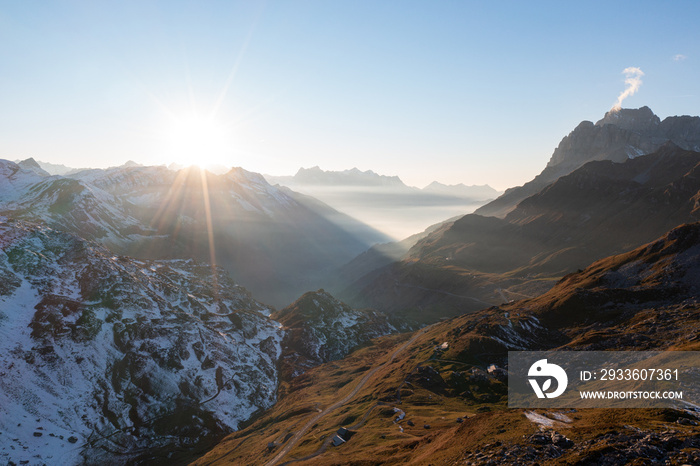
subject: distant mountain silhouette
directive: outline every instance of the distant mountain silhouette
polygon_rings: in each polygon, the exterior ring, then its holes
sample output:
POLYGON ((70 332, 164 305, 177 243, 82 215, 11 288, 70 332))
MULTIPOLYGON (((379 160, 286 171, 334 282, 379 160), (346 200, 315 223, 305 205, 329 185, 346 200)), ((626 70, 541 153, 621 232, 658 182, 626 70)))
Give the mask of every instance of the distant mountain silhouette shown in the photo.
POLYGON ((470 212, 487 201, 495 198, 500 193, 487 185, 477 186, 467 186, 463 184, 449 185, 434 182, 423 189, 407 186, 396 176, 379 175, 372 171, 361 171, 357 168, 341 171, 325 171, 317 167, 307 169, 301 168, 295 176, 278 177, 266 175, 268 181, 314 197, 343 212, 386 233, 399 240, 418 233, 435 224, 441 223, 446 219, 463 215, 470 212))
POLYGON ((371 186, 398 187, 402 188, 407 186, 396 176, 386 176, 377 174, 371 170, 361 171, 356 168, 340 171, 324 171, 320 167, 316 166, 310 168, 300 168, 294 176, 275 176, 265 175, 270 183, 277 184, 287 185, 287 183, 296 184, 317 185, 350 186, 371 186))
POLYGON ((397 176, 391 176, 379 175, 371 170, 363 171, 356 168, 340 171, 325 171, 316 166, 308 169, 300 168, 294 176, 278 176, 264 175, 271 184, 279 184, 293 188, 299 188, 304 186, 355 187, 368 187, 392 189, 406 192, 407 194, 426 193, 449 197, 479 200, 491 199, 498 195, 498 191, 487 185, 479 185, 467 186, 462 183, 454 185, 447 185, 435 181, 421 190, 417 188, 408 186, 397 176))

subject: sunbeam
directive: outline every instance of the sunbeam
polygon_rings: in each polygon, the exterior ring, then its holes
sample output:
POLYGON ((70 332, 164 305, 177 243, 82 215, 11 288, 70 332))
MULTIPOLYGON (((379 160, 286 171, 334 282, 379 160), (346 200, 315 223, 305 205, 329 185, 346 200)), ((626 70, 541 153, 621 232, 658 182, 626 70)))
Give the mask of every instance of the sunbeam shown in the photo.
POLYGON ((216 282, 217 278, 216 269, 216 256, 211 207, 210 198, 206 170, 200 168, 201 183, 204 207, 206 222, 210 263, 212 270, 213 289, 215 293, 215 298, 218 302, 218 287, 216 282))

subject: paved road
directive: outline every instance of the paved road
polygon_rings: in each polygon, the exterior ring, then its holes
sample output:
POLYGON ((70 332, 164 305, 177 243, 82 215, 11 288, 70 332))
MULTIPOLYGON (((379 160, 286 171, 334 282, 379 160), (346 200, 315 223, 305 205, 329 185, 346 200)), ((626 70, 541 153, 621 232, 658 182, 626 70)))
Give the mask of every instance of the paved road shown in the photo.
POLYGON ((343 398, 330 406, 320 413, 317 414, 306 423, 287 443, 278 453, 275 457, 268 462, 265 466, 273 466, 278 462, 288 453, 292 450, 301 439, 311 428, 315 424, 322 418, 334 410, 342 406, 353 398, 364 386, 369 379, 379 370, 394 360, 397 354, 404 350, 426 331, 430 327, 425 327, 400 347, 392 353, 390 358, 384 363, 367 372, 353 390, 343 398))

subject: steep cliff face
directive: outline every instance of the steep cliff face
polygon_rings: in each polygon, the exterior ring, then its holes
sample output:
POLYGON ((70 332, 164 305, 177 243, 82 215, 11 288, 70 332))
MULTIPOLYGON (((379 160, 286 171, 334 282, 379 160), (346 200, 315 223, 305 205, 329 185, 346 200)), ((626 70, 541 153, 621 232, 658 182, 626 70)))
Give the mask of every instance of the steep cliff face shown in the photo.
POLYGON ((523 200, 541 190, 559 178, 572 172, 589 161, 604 160, 620 162, 643 155, 653 153, 669 141, 685 150, 700 151, 700 117, 680 116, 668 117, 662 121, 647 106, 637 109, 627 109, 611 110, 595 124, 589 121, 583 121, 568 135, 564 137, 552 155, 545 169, 531 181, 522 186, 507 190, 502 196, 474 212, 480 215, 504 217, 523 200))
MULTIPOLYGON (((547 168, 555 168, 563 174, 568 173, 591 160, 608 160, 619 162, 656 151, 659 147, 669 141, 684 149, 696 151, 700 149, 700 118, 685 116, 668 117, 662 121, 647 106, 637 109, 627 109, 611 110, 595 124, 585 121, 561 141, 548 163, 547 168)), ((557 172, 553 172, 550 176, 554 176, 557 172)))
POLYGON ((189 447, 209 435, 230 431, 254 412, 271 406, 276 401, 277 361, 281 351, 282 329, 265 315, 270 310, 252 299, 247 291, 233 283, 223 270, 185 260, 161 261, 140 261, 116 255, 97 245, 66 233, 22 222, 3 220, 0 224, 0 452, 0 458, 16 462, 28 460, 41 463, 74 464, 86 458, 95 464, 132 458, 159 447, 189 447))

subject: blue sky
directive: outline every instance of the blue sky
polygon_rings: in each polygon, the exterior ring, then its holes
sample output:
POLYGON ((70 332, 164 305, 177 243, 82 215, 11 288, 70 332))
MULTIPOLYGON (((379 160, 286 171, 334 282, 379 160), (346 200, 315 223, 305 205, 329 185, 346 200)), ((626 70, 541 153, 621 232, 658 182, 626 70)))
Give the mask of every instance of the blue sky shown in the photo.
POLYGON ((506 2, 286 0, 282 1, 140 1, 129 2, 69 1, 0 1, 0 158, 29 158, 75 166, 113 166, 131 159, 146 164, 217 162, 271 174, 293 174, 300 166, 338 170, 353 167, 401 177, 406 183, 422 187, 434 179, 445 183, 488 184, 501 189, 526 182, 542 170, 559 141, 582 120, 599 120, 625 88, 623 69, 638 66, 644 73, 639 91, 624 101, 623 107, 649 106, 660 116, 700 113, 700 2, 506 2))

